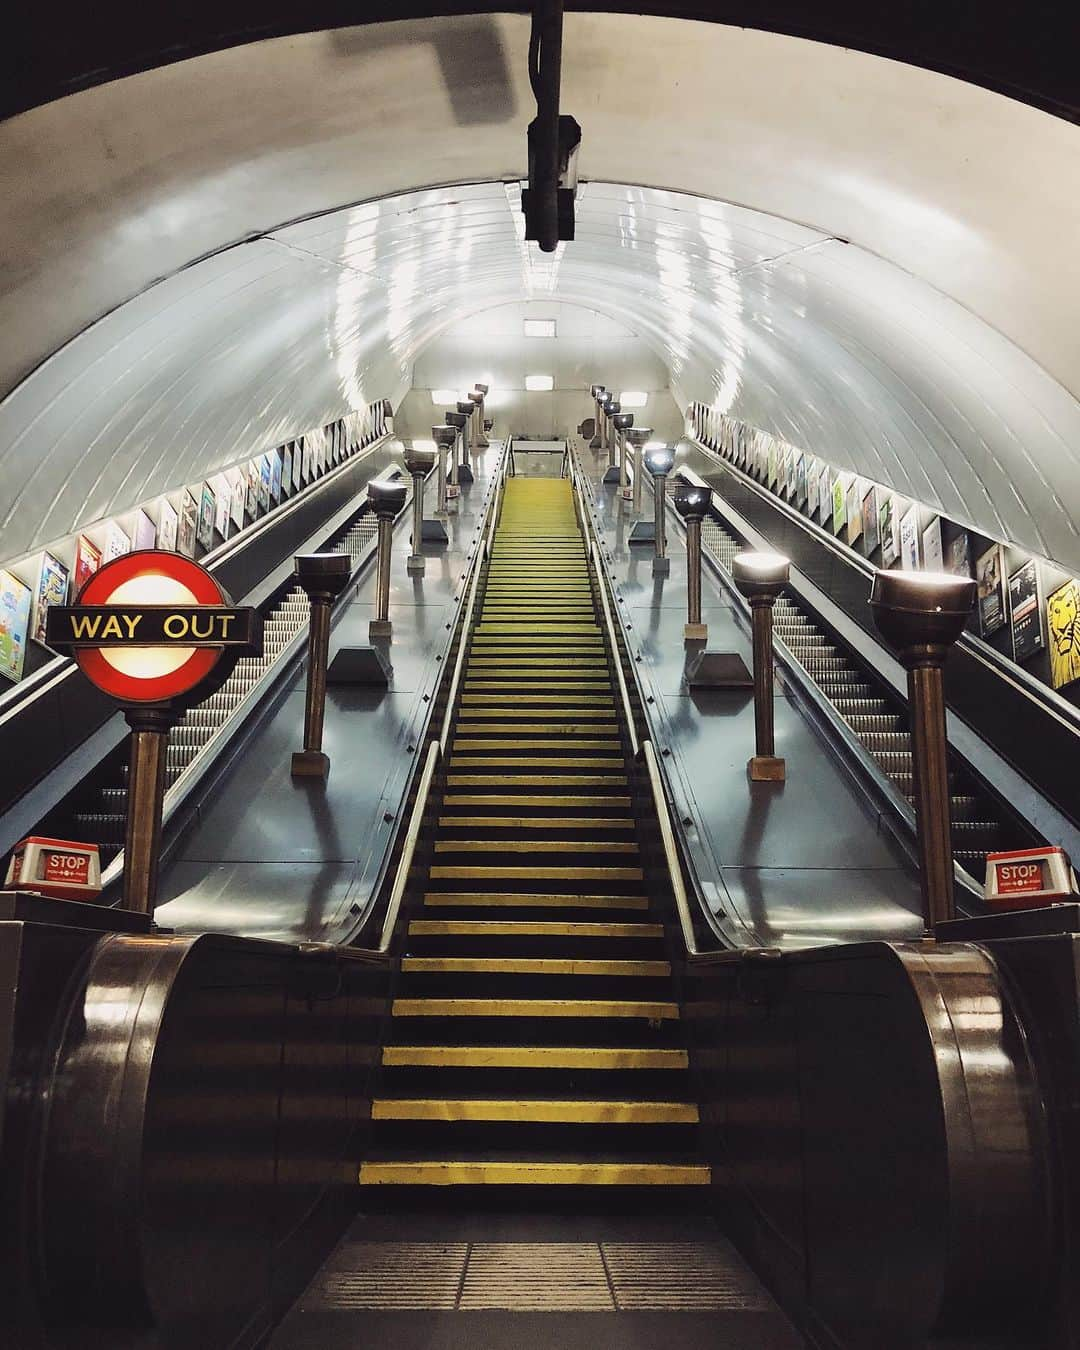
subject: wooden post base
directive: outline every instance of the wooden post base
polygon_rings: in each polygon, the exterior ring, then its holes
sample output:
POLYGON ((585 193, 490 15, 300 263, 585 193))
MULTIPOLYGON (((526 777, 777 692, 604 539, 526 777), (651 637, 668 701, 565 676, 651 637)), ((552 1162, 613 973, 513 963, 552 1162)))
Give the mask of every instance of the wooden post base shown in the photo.
POLYGON ((684 641, 707 641, 708 633, 707 625, 700 623, 688 623, 684 625, 684 641))
POLYGON ((786 781, 786 764, 783 758, 771 756, 754 756, 748 762, 747 769, 750 780, 757 782, 769 782, 786 781))
POLYGON ((302 751, 293 753, 291 763, 291 776, 296 777, 301 777, 327 779, 330 765, 329 757, 324 753, 319 751, 302 751))

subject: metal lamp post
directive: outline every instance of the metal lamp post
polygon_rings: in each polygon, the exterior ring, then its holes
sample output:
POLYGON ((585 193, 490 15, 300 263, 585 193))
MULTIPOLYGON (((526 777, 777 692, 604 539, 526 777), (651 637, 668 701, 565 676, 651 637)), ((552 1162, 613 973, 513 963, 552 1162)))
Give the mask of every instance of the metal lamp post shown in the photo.
POLYGON ((474 402, 474 421, 473 442, 474 450, 488 447, 489 443, 485 429, 485 401, 489 386, 477 383, 467 397, 474 402))
POLYGON ((645 445, 652 439, 654 429, 647 427, 634 427, 626 431, 625 438, 633 452, 633 489, 632 510, 634 515, 640 517, 643 508, 642 503, 643 486, 642 457, 645 445))
POLYGON ((308 596, 310 604, 308 659, 305 708, 304 749, 291 755, 291 774, 295 777, 327 777, 330 759, 322 750, 325 709, 331 607, 348 583, 352 567, 351 557, 345 553, 297 555, 294 561, 296 580, 308 596))
POLYGON ((451 463, 447 493, 448 499, 454 499, 460 496, 460 482, 467 481, 461 476, 460 458, 458 447, 458 442, 463 436, 467 420, 466 415, 453 410, 448 410, 445 414, 445 423, 455 429, 455 442, 451 452, 451 463))
POLYGON ((394 519, 405 503, 407 494, 404 485, 383 481, 368 484, 368 498, 376 515, 378 532, 377 539, 376 608, 375 616, 369 622, 369 640, 377 637, 390 638, 392 634, 392 624, 389 618, 389 601, 392 537, 394 519))
POLYGON ((447 479, 446 466, 446 456, 452 454, 457 441, 457 428, 448 426, 431 427, 431 436, 435 444, 435 451, 438 456, 438 501, 435 512, 436 518, 445 518, 447 513, 446 508, 447 479))
POLYGON ((617 445, 619 454, 620 473, 623 481, 622 496, 623 500, 630 500, 631 490, 628 480, 627 457, 627 434, 633 425, 634 417, 633 413, 624 413, 620 412, 614 414, 611 419, 613 439, 617 445))
POLYGON ((644 451, 645 465, 653 477, 654 508, 654 555, 652 569, 654 575, 667 575, 670 570, 670 562, 666 554, 666 481, 674 462, 674 446, 663 444, 644 451))
POLYGON ((701 621, 702 531, 703 521, 708 513, 712 495, 711 489, 694 486, 686 486, 673 493, 673 505, 686 524, 687 585, 687 622, 684 628, 684 640, 707 640, 708 634, 707 626, 701 621))
MULTIPOLYGON (((594 434, 589 443, 589 449, 599 449, 604 447, 605 443, 603 432, 603 414, 601 406, 601 400, 606 392, 605 385, 593 384, 590 388, 590 394, 594 402, 594 415, 595 419, 594 434)), ((609 468, 612 466, 609 458, 609 468)))
POLYGON ((462 428, 462 461, 459 470, 459 482, 464 483, 472 483, 474 479, 472 468, 473 436, 475 425, 475 405, 469 400, 462 400, 457 403, 457 412, 466 419, 462 428))
POLYGON ((775 755, 774 720, 773 633, 773 606, 789 578, 790 562, 784 555, 761 552, 748 552, 735 555, 732 562, 732 577, 738 589, 751 602, 756 750, 747 767, 751 781, 783 781, 786 776, 785 760, 775 755))
POLYGON ((425 571, 425 559, 420 550, 424 534, 424 500, 426 475, 434 465, 436 452, 407 447, 404 454, 404 464, 412 478, 412 518, 411 551, 407 561, 407 572, 411 575, 423 575, 425 571))
POLYGON ((924 917, 928 932, 938 923, 955 917, 946 720, 943 671, 949 649, 961 634, 976 600, 976 581, 948 574, 896 570, 876 572, 871 593, 871 606, 878 630, 896 651, 907 672, 912 731, 917 840, 924 917))

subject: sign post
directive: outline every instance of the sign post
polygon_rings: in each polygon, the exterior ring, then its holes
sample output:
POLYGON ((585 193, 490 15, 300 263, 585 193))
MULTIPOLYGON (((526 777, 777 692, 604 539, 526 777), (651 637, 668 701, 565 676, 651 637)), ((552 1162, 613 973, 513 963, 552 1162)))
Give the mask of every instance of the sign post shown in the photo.
POLYGON ((156 902, 168 734, 181 715, 221 687, 241 656, 261 653, 261 617, 255 609, 233 607, 226 592, 206 569, 181 555, 152 550, 132 552, 105 565, 86 582, 73 606, 49 608, 45 641, 56 650, 70 651, 88 680, 121 705, 132 732, 128 792, 123 879, 123 905, 138 912, 152 914, 156 902))

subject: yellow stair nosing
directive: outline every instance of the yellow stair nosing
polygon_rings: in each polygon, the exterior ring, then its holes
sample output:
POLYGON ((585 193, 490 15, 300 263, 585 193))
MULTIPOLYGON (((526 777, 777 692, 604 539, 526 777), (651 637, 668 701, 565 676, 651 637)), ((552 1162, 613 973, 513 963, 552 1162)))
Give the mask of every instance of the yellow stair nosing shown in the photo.
POLYGON ((448 997, 398 997, 391 1002, 391 1015, 395 1017, 557 1018, 610 1019, 639 1019, 651 1021, 679 1021, 678 1004, 664 1000, 604 999, 532 999, 448 997))
POLYGON ((656 939, 663 936, 663 925, 656 923, 542 920, 509 920, 415 919, 410 921, 408 929, 409 936, 548 936, 656 939))
POLYGON ((681 1048, 523 1046, 387 1045, 382 1048, 382 1063, 385 1067, 587 1069, 596 1071, 647 1070, 678 1072, 689 1068, 688 1052, 681 1048))
POLYGON ((711 1169, 704 1164, 622 1163, 590 1162, 586 1163, 459 1161, 443 1161, 385 1162, 371 1161, 361 1164, 358 1177, 360 1185, 414 1185, 437 1186, 472 1185, 506 1185, 643 1186, 710 1185, 711 1169))
POLYGON ((451 974, 543 974, 557 976, 652 978, 670 977, 670 963, 663 960, 606 959, 542 957, 489 957, 413 956, 402 957, 401 970, 406 973, 451 974))
POLYGON ((632 867, 572 867, 544 866, 522 867, 491 865, 438 865, 431 868, 430 875, 434 878, 444 879, 495 878, 514 879, 529 878, 555 880, 643 880, 643 869, 632 867))
POLYGON ((426 892, 423 898, 424 908, 458 907, 465 908, 564 908, 648 910, 649 905, 648 896, 570 895, 555 893, 472 892, 426 892))
POLYGON ((695 1124, 699 1122, 699 1107, 689 1102, 648 1100, 511 1099, 445 1098, 379 1098, 372 1102, 372 1120, 482 1121, 535 1123, 606 1124, 653 1124, 672 1123, 695 1124))
POLYGON ((439 828, 461 828, 538 830, 590 828, 608 830, 631 830, 636 826, 632 818, 611 818, 591 816, 575 817, 530 817, 466 816, 445 815, 438 817, 439 828))
POLYGON ((630 841, 563 840, 513 839, 489 840, 488 839, 438 840, 434 848, 434 853, 487 853, 500 851, 538 853, 588 853, 609 854, 613 853, 636 854, 640 851, 638 843, 630 841))

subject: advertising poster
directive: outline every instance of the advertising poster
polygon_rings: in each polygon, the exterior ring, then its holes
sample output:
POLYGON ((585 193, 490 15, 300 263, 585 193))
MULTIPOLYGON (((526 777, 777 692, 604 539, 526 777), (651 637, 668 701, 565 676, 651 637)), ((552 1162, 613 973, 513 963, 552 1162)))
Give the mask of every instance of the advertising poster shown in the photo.
POLYGON ((157 544, 157 530, 151 517, 143 510, 138 509, 135 516, 134 541, 134 548, 139 551, 155 549, 157 544))
POLYGON ((31 588, 6 571, 0 571, 0 674, 10 680, 17 681, 22 677, 27 647, 31 608, 31 588))
POLYGON ((105 546, 103 552, 103 561, 108 562, 125 555, 131 551, 131 541, 127 535, 116 522, 112 521, 107 524, 105 531, 105 546))
POLYGON ((879 541, 879 519, 876 487, 871 486, 863 497, 862 508, 864 551, 868 558, 877 549, 879 541))
POLYGON ((807 513, 812 516, 819 510, 819 493, 820 463, 815 459, 811 459, 808 466, 807 475, 808 496, 806 505, 807 513))
POLYGON ((894 494, 886 493, 881 500, 879 507, 879 534, 882 553, 882 566, 889 567, 896 561, 898 554, 898 528, 896 500, 894 494))
POLYGON ((766 463, 767 485, 771 488, 776 488, 778 477, 778 468, 777 443, 774 437, 769 437, 767 441, 766 454, 766 463))
POLYGON ((1003 551, 1000 545, 994 545, 979 556, 976 562, 977 600, 980 634, 985 638, 1000 629, 1006 621, 1005 608, 1003 551))
POLYGON ((193 558, 196 551, 197 536, 199 513, 199 505, 190 491, 184 490, 180 514, 178 540, 179 552, 185 556, 193 558))
POLYGON ((271 469, 271 477, 270 494, 272 502, 276 505, 280 502, 282 493, 282 482, 283 472, 281 451, 276 449, 270 453, 271 469))
POLYGON ((963 577, 970 578, 972 574, 971 567, 970 542, 967 532, 963 531, 952 539, 948 548, 946 563, 947 569, 951 574, 963 577))
POLYGON ((288 496, 292 492, 293 470, 292 466, 293 454, 292 444, 288 443, 284 449, 282 463, 282 487, 283 495, 288 496))
POLYGON ((203 483, 197 525, 197 540, 204 550, 209 550, 213 545, 213 538, 214 522, 216 514, 216 502, 214 493, 209 483, 203 483))
POLYGON ((923 565, 925 570, 939 573, 944 571, 944 557, 943 552, 941 522, 939 517, 935 517, 922 533, 922 547, 923 565))
POLYGON ((169 551, 176 551, 178 531, 178 516, 171 504, 166 498, 162 498, 159 506, 158 548, 169 551))
POLYGON ((831 527, 834 533, 839 534, 847 522, 847 499, 845 482, 842 475, 837 474, 831 484, 832 510, 832 518, 831 527))
POLYGON ((1047 621, 1049 637, 1050 663, 1052 688, 1058 689, 1080 679, 1080 584, 1073 578, 1049 595, 1047 602, 1047 621))
POLYGON ((315 470, 314 443, 313 436, 309 435, 303 438, 302 467, 302 476, 305 484, 309 484, 314 480, 315 470))
POLYGON ((82 588, 94 573, 99 569, 102 559, 101 551, 85 536, 80 535, 76 542, 73 595, 77 598, 82 588))
POLYGON ((847 489, 847 505, 848 543, 853 544, 864 533, 864 524, 862 508, 862 487, 859 479, 854 477, 847 489))
POLYGON ((258 460, 253 460, 248 463, 246 474, 246 484, 245 507, 247 515, 252 519, 258 518, 259 512, 260 467, 258 460))
POLYGON ((919 545, 918 508, 913 504, 900 520, 900 565, 905 570, 919 570, 919 545))
POLYGON ((1022 662, 1041 650, 1045 644, 1042 626, 1042 609, 1039 593, 1039 575, 1036 561, 1031 559, 1009 577, 1008 583, 1010 616, 1014 661, 1022 662))
POLYGON ((272 468, 269 454, 263 454, 259 461, 259 499, 261 511, 265 512, 270 509, 271 503, 272 468))
POLYGON ((67 598, 69 576, 68 569, 50 554, 44 552, 34 613, 33 637, 41 643, 45 642, 46 613, 52 605, 65 605, 67 598))
POLYGON ((832 469, 823 463, 819 481, 821 524, 826 527, 830 526, 833 507, 833 486, 832 469))
POLYGON ((232 500, 232 485, 227 474, 221 473, 214 478, 211 485, 213 489, 215 500, 215 513, 214 528, 216 532, 223 540, 227 540, 230 530, 230 519, 232 500))
POLYGON ((305 473, 305 442, 303 437, 293 443, 293 491, 298 491, 303 485, 305 473))
POLYGON ((246 476, 243 469, 235 468, 227 472, 230 484, 231 508, 231 520, 235 529, 242 529, 244 524, 244 517, 246 494, 246 476))
POLYGON ((786 500, 792 500, 794 491, 794 454, 791 446, 786 446, 783 454, 781 484, 781 491, 786 500))
POLYGON ((806 504, 808 490, 806 457, 803 452, 798 452, 795 461, 795 499, 798 506, 802 507, 806 504))

